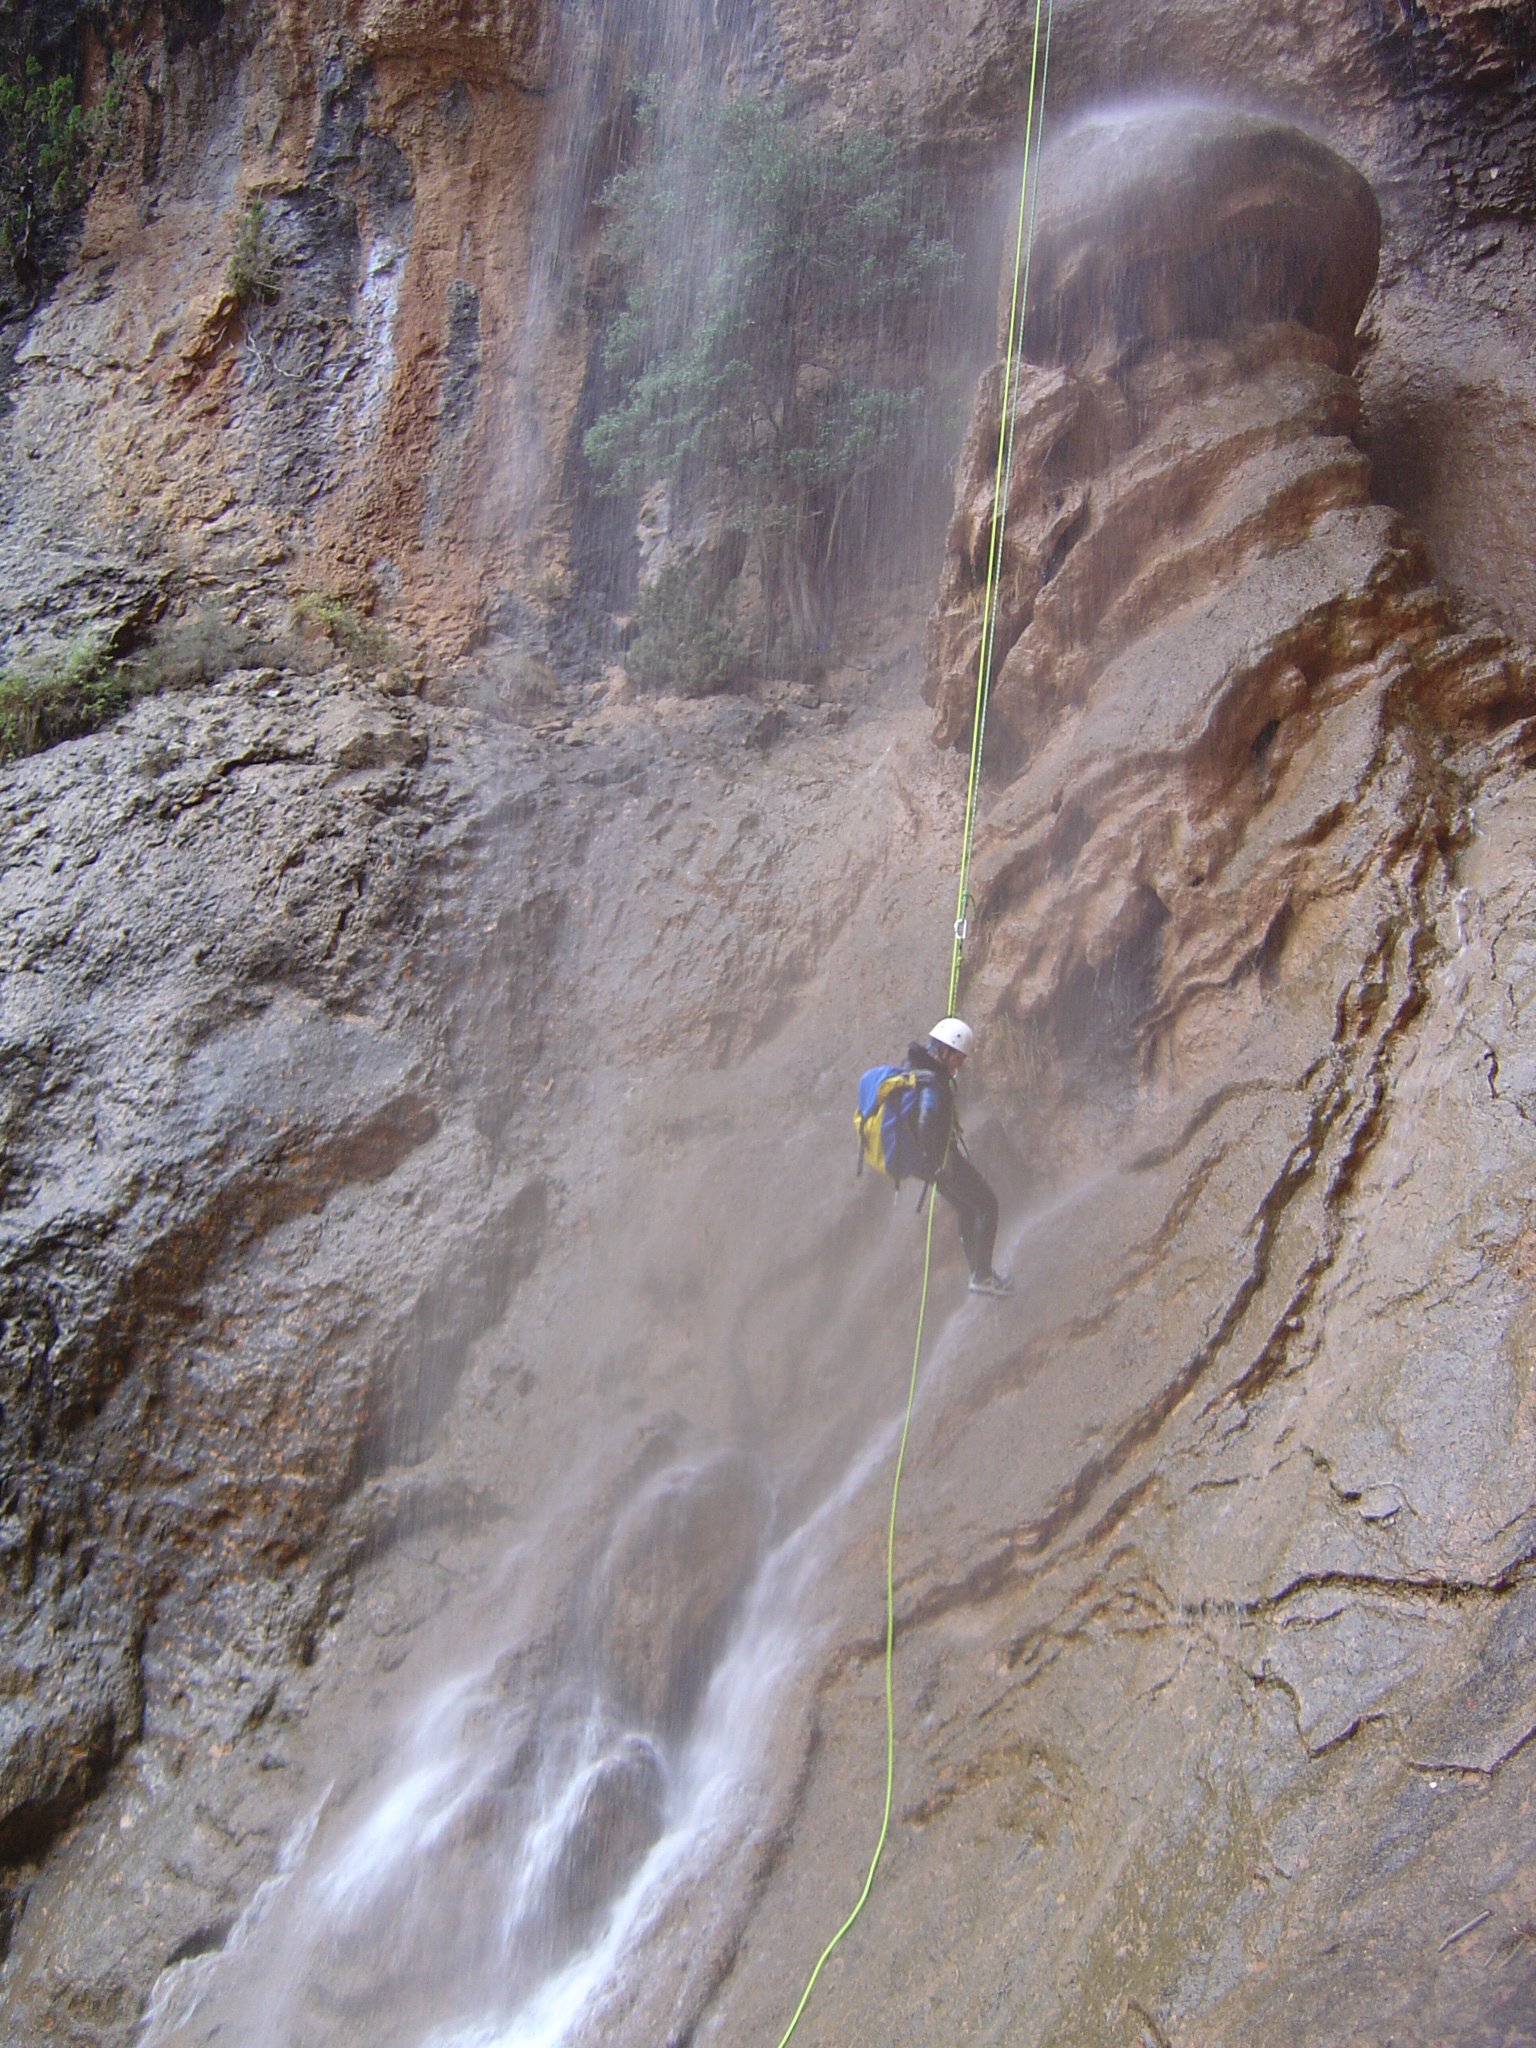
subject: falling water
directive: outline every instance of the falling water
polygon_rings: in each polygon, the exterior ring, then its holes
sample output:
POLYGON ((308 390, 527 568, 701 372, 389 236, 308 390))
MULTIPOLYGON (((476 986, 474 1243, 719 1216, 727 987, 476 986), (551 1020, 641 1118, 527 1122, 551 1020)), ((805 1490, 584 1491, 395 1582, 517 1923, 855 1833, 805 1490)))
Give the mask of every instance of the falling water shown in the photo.
POLYGON ((300 1818, 283 1844, 272 1875, 259 1886, 219 1950, 183 1960, 162 1970, 147 2006, 139 2038, 146 2048, 172 2039, 193 2021, 208 1991, 233 1958, 243 1955, 302 1865, 330 1795, 329 1785, 314 1806, 300 1818))
MULTIPOLYGON (((689 1724, 674 1741, 629 1720, 575 1655, 530 1690, 504 1683, 505 1644, 433 1690, 408 1714, 392 1767, 348 1797, 328 1790, 292 1831, 279 1860, 219 1952, 168 1968, 156 1986, 138 2048, 213 2040, 264 2048, 324 2042, 361 2024, 378 2048, 558 2048, 577 2039, 615 2038, 678 1924, 695 1931, 739 1917, 776 1797, 774 1733, 791 1713, 797 1678, 815 1662, 834 1626, 839 1557, 866 1533, 891 1468, 902 1418, 889 1412, 866 1433, 814 1510, 764 1548, 689 1724)), ((976 1312, 962 1306, 937 1330, 924 1359, 921 1410, 940 1403, 976 1312)), ((1103 1173, 1026 1216, 1005 1247, 1009 1258, 1103 1186, 1103 1173)), ((671 1959, 678 2003, 698 2008, 707 1994, 708 1941, 695 1939, 671 1959)))
POLYGON ((653 77, 679 81, 706 66, 714 73, 757 69, 763 56, 753 6, 723 7, 714 0, 595 0, 595 5, 562 8, 548 91, 550 114, 543 140, 530 235, 528 281, 522 330, 513 360, 510 442, 501 453, 509 474, 525 481, 524 502, 531 507, 555 480, 553 466, 559 451, 544 444, 542 382, 552 357, 552 336, 582 283, 581 255, 592 207, 621 163, 634 97, 653 77))
MULTIPOLYGON (((640 1712, 603 1648, 603 1616, 576 1615, 564 1640, 524 1669, 523 1646, 502 1637, 408 1713, 384 1777, 326 1795, 291 1834, 274 1873, 218 1952, 163 1972, 145 2020, 139 2048, 207 2040, 305 2048, 364 2033, 373 2048, 530 2048, 616 2036, 664 1952, 675 2004, 698 2012, 712 1987, 708 1928, 740 1923, 785 1774, 776 1747, 795 1686, 832 1625, 838 1556, 874 1524, 864 1511, 889 1472, 901 1419, 890 1413, 862 1432, 811 1508, 794 1516, 767 1495, 749 1572, 720 1602, 726 1625, 683 1708, 640 1712), (665 1930, 685 1925, 690 1939, 666 1943, 665 1930)), ((672 75, 752 55, 750 9, 735 9, 733 30, 695 0, 614 0, 563 18, 534 227, 524 334, 515 365, 513 466, 534 477, 542 464, 535 379, 577 273, 577 246, 593 195, 612 168, 614 104, 635 77, 662 67, 672 75)), ((707 1490, 707 1474, 680 1466, 643 1500, 664 1520, 670 1502, 707 1490)), ((928 1348, 925 1383, 941 1387, 963 1310, 928 1348)))

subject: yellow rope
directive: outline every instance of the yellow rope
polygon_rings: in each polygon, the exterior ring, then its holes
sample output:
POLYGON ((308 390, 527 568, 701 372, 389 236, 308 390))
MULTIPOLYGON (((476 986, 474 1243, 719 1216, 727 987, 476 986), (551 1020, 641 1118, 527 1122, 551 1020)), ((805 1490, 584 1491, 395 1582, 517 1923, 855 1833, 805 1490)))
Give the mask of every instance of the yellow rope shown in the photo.
MULTIPOLYGON (((958 989, 967 912, 970 867, 995 628, 997 574, 1001 556, 1013 454, 1013 422, 1010 402, 1016 355, 1021 349, 1038 191, 1038 174, 1054 0, 1047 5, 1044 62, 1039 71, 1038 122, 1036 91, 1043 0, 1036 1, 1025 146, 1008 347, 1005 369, 999 448, 977 682, 948 1007, 953 1012, 958 989), (1036 175, 1031 186, 1030 158, 1033 142, 1036 175), (1031 200, 1026 221, 1026 195, 1031 200)), ((886 1625, 884 1663, 886 1758, 884 1805, 878 1838, 859 1898, 819 1957, 777 2048, 785 2048, 803 2015, 825 1963, 858 1918, 870 1894, 888 1834, 894 1783, 893 1655, 894 1645, 894 1549, 899 1488, 914 1406, 931 1267, 934 1203, 930 1196, 919 1309, 908 1395, 891 1494, 886 1555, 886 1625)))
POLYGON ((1000 417, 999 444, 977 678, 977 687, 947 1009, 953 1013, 956 1001, 968 918, 970 876, 978 790, 995 642, 997 584, 1006 525, 1014 440, 1013 399, 1016 363, 1022 354, 1022 336, 1038 199, 1039 167, 1054 1, 1047 9, 1045 46, 1036 122, 1036 63, 1040 54, 1041 0, 1036 0, 1030 84, 1013 287, 1000 417), (1035 148, 1035 177, 1030 180, 1031 143, 1035 148), (1026 230, 1026 195, 1030 201, 1026 230))
POLYGON ((886 1762, 884 1806, 878 1839, 862 1890, 851 1912, 825 1947, 812 1972, 794 2014, 778 2045, 785 2048, 805 2009, 824 1964, 862 1911, 871 1889, 887 1836, 892 1802, 894 1770, 894 1725, 892 1665, 894 1634, 894 1603, 893 1580, 895 1523, 899 1485, 914 1402, 930 1268, 933 1225, 933 1201, 929 1201, 922 1288, 907 1407, 902 1430, 891 1499, 886 1562, 886 1629, 885 1662, 886 1762))

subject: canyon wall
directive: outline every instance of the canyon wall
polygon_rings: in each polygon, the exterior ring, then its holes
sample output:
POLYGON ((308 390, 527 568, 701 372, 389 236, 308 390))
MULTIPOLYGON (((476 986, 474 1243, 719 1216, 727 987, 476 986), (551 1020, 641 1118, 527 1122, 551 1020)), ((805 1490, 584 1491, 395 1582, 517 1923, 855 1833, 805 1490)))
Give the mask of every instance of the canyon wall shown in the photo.
POLYGON ((664 62, 784 85, 811 120, 875 119, 943 172, 980 307, 1002 265, 1034 19, 1015 7, 293 8, 141 26, 131 136, 87 210, 77 264, 10 339, 0 446, 6 655, 205 630, 200 672, 103 732, 3 767, 4 1678, 0 1685, 1 2008, 18 2039, 408 2039, 515 2011, 638 1900, 568 2038, 729 2041, 778 2031, 859 1880, 879 1813, 884 1492, 920 1265, 919 1231, 851 1169, 849 1078, 926 1023, 943 980, 998 441, 1014 444, 966 1006, 982 1033, 964 1104, 976 1157, 1002 1189, 1015 1300, 969 1307, 947 1214, 899 1529, 896 1827, 872 1902, 819 1989, 802 2033, 1128 2042, 1525 2039, 1530 2005, 1531 1230, 1527 1011, 1533 500, 1531 26, 1517 10, 1111 11, 1077 0, 1054 19, 1038 268, 1018 385, 984 368, 926 576, 849 595, 832 676, 705 704, 635 697, 621 673, 580 452, 608 302, 595 198, 626 143, 636 80, 664 62), (360 1905, 336 1885, 409 1766, 411 1718, 455 1672, 477 1674, 450 1739, 474 1789, 360 1905), (602 1700, 600 1771, 537 1916, 500 1952, 501 1893, 592 1694, 602 1700), (653 1884, 735 1655, 757 1666, 750 1767, 653 1884), (235 303, 225 265, 249 198, 263 201, 282 280, 271 305, 235 303), (793 1646, 749 1656, 774 1587, 793 1646))
MULTIPOLYGON (((528 654, 590 569, 591 494, 578 446, 596 387, 606 290, 597 199, 629 139, 638 84, 653 71, 713 61, 732 79, 782 87, 816 119, 871 119, 944 168, 954 229, 985 291, 1006 234, 1033 39, 1029 10, 991 5, 936 16, 931 10, 603 5, 565 10, 529 1, 495 10, 229 11, 202 25, 148 15, 130 44, 130 131, 91 202, 76 265, 48 304, 10 335, 3 637, 9 651, 110 627, 129 633, 201 599, 253 619, 293 591, 324 593, 378 616, 435 674, 484 647, 501 688, 520 688, 528 654), (226 283, 226 263, 250 198, 263 202, 282 287, 275 305, 238 306, 226 283)), ((1410 517, 1448 580, 1528 632, 1536 618, 1528 551, 1536 425, 1530 382, 1530 27, 1519 10, 1345 11, 1255 23, 1223 4, 1128 12, 1074 3, 1053 21, 1049 123, 1108 98, 1182 92, 1291 113, 1363 171, 1384 207, 1383 266, 1361 331, 1362 446, 1374 457, 1378 492, 1410 517)), ((956 344, 969 354, 987 342, 962 321, 956 344)))

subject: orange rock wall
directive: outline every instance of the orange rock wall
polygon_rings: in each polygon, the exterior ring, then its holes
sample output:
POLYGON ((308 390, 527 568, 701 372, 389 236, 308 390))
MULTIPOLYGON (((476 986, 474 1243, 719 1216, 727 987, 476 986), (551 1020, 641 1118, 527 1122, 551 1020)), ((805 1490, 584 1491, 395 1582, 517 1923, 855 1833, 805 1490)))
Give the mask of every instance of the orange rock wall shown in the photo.
MULTIPOLYGON (((141 531, 198 582, 248 582, 273 569, 287 585, 388 607, 392 629, 423 653, 453 654, 472 636, 490 594, 563 564, 562 474, 590 342, 579 272, 559 271, 550 250, 568 224, 554 221, 540 163, 574 143, 563 94, 588 53, 568 51, 564 79, 553 77, 553 18, 542 8, 444 9, 441 22, 393 7, 365 7, 335 20, 285 5, 226 53, 227 77, 155 81, 182 116, 158 150, 166 186, 149 205, 139 171, 155 104, 143 89, 135 99, 136 147, 104 182, 91 208, 80 261, 27 347, 35 362, 59 349, 75 363, 73 382, 26 398, 46 439, 83 437, 95 515, 118 532, 141 531), (223 274, 248 199, 262 200, 279 250, 282 290, 276 304, 240 309, 223 274), (469 368, 453 362, 455 304, 472 315, 469 368), (529 283, 536 249, 557 272, 529 283), (325 291, 310 285, 317 260, 333 272, 325 291), (325 237, 301 225, 327 208, 325 237)), ((585 248, 592 226, 580 205, 573 240, 585 248)))

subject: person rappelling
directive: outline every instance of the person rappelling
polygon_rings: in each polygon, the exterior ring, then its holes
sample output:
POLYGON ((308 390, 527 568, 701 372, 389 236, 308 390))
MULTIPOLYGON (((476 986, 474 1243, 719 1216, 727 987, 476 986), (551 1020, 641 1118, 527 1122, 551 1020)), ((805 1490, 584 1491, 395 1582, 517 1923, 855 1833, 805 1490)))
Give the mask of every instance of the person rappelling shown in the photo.
MULTIPOLYGON (((965 1021, 950 1013, 909 1047, 907 1068, 873 1067, 861 1075, 855 1119, 861 1172, 866 1161, 899 1185, 902 1177, 920 1177, 925 1184, 918 1208, 935 1187, 955 1211, 975 1293, 1002 1297, 1013 1292, 1010 1279, 992 1268, 999 1213, 998 1199, 967 1153, 954 1105, 954 1085, 975 1040, 965 1021)), ((885 1699, 886 1705, 886 1784, 884 1810, 862 1892, 818 1957, 777 2047, 788 2048, 826 1963, 862 1912, 880 1864, 890 1824, 895 1776, 895 1727, 892 1674, 896 1630, 895 1551, 899 1487, 916 1397, 932 1254, 933 1214, 930 1210, 906 1407, 893 1477, 886 1551, 885 1699)), ((984 601, 948 1000, 954 1006, 974 904, 970 881, 998 598, 997 565, 1002 558, 1014 433, 999 435, 986 590, 984 601)), ((1014 277, 999 419, 1013 421, 1015 363, 1022 372, 1027 283, 1026 234, 1032 239, 1034 214, 1028 203, 1032 185, 1038 185, 1040 142, 1035 140, 1037 111, 1041 138, 1054 2, 1046 21, 1045 58, 1037 104, 1035 63, 1040 51, 1041 0, 1036 1, 1014 277), (1032 139, 1035 143, 1034 180, 1030 177, 1032 139)))
POLYGON ((997 1196, 968 1155, 955 1107, 953 1087, 974 1044, 974 1033, 962 1019, 949 1015, 908 1047, 906 1067, 875 1066, 861 1076, 855 1120, 859 1138, 859 1172, 866 1162, 899 1186, 908 1178, 924 1182, 918 1208, 934 1188, 956 1212, 961 1242, 971 1271, 970 1292, 1001 1297, 1013 1292, 1009 1277, 994 1270, 992 1261, 999 1216, 997 1196))

